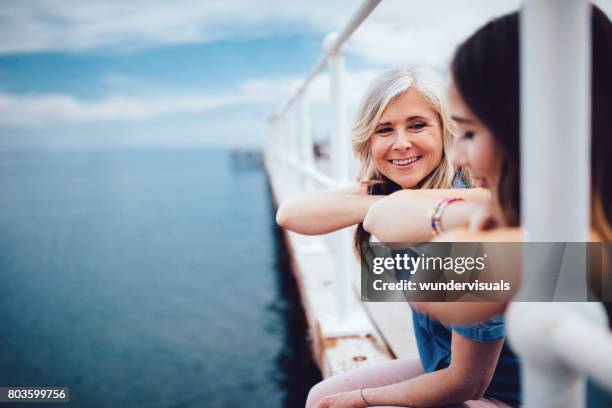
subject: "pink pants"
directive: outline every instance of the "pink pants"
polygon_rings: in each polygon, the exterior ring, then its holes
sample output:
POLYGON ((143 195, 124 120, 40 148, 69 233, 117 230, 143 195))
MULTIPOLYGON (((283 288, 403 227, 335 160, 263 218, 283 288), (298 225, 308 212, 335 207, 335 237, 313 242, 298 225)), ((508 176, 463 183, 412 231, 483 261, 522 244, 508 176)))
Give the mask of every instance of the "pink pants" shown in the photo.
MULTIPOLYGON (((306 404, 306 408, 312 408, 322 398, 326 396, 341 392, 364 388, 378 387, 393 384, 407 380, 423 374, 423 370, 419 360, 394 360, 373 365, 359 368, 330 377, 313 386, 309 393, 306 404)), ((510 406, 498 400, 490 398, 482 398, 482 399, 468 401, 462 404, 453 405, 453 408, 510 408, 510 406)))

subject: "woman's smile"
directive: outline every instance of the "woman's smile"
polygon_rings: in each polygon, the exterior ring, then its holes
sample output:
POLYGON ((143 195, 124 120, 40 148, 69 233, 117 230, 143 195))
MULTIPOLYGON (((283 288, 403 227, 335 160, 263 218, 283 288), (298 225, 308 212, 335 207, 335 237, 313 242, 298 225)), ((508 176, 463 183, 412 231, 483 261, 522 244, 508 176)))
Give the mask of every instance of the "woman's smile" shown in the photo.
POLYGON ((393 159, 388 160, 395 168, 403 170, 403 169, 407 169, 413 167, 422 156, 417 156, 407 158, 403 158, 393 159))

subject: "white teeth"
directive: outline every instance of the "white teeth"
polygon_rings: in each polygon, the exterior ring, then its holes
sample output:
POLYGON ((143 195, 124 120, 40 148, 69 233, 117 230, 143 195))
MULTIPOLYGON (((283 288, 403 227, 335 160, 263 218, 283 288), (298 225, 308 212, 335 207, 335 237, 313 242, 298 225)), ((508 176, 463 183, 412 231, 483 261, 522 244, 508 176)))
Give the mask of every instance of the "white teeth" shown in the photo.
POLYGON ((399 160, 391 160, 392 163, 396 165, 407 165, 413 163, 418 160, 419 157, 412 157, 414 158, 399 160))

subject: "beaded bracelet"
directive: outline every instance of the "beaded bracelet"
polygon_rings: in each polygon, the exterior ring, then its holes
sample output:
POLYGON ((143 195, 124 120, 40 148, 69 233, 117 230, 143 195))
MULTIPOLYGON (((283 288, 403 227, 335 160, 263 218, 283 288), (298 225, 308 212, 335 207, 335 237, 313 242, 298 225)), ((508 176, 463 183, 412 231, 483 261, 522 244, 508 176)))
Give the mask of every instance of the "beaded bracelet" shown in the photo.
POLYGON ((459 197, 455 197, 453 198, 445 198, 439 201, 431 212, 430 215, 430 221, 432 230, 432 234, 434 237, 438 235, 442 232, 441 221, 441 217, 444 210, 449 204, 460 201, 464 201, 464 199, 459 197))

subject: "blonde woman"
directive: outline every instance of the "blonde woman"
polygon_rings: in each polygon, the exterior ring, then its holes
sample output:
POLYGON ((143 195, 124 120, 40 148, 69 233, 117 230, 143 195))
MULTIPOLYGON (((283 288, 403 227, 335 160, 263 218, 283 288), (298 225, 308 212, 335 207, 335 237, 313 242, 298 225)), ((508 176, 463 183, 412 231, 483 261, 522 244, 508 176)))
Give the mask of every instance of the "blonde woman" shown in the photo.
MULTIPOLYGON (((370 206, 381 197, 402 189, 414 189, 428 196, 447 197, 457 174, 449 162, 450 148, 453 137, 453 127, 447 111, 442 82, 436 74, 424 67, 395 68, 385 72, 370 85, 359 108, 352 132, 353 148, 361 163, 357 185, 343 189, 306 193, 287 200, 279 209, 277 219, 281 226, 303 234, 320 234, 357 224, 355 242, 358 252, 370 236, 361 225, 370 206)), ((492 407, 507 407, 505 403, 486 394, 496 372, 502 388, 508 375, 513 383, 516 367, 515 357, 503 353, 503 322, 498 319, 477 326, 445 327, 432 320, 426 320, 430 328, 437 324, 445 336, 439 338, 420 325, 414 325, 421 360, 397 360, 340 374, 329 378, 314 386, 309 394, 305 407, 358 407, 378 405, 411 406, 441 406, 473 400, 467 406, 492 407), (446 348, 432 346, 443 340, 450 343, 452 330, 452 365, 450 352, 441 354, 446 348), (512 370, 496 370, 498 361, 504 361, 503 367, 512 370)), ((451 195, 479 200, 487 199, 483 190, 454 190, 451 195)))
MULTIPOLYGON (((358 225, 355 237, 356 248, 359 254, 362 246, 369 238, 369 233, 363 229, 362 223, 371 205, 386 195, 402 189, 428 189, 422 193, 438 197, 445 197, 449 193, 430 189, 450 189, 456 176, 455 170, 449 161, 449 152, 453 139, 453 126, 447 111, 443 83, 436 73, 426 67, 401 67, 387 71, 374 80, 367 89, 357 113, 352 130, 352 147, 361 164, 356 184, 342 189, 308 192, 290 198, 280 205, 277 215, 277 223, 285 228, 302 234, 315 235, 327 233, 349 226, 358 225)), ((466 189, 452 193, 456 196, 484 198, 484 191, 466 189)))

